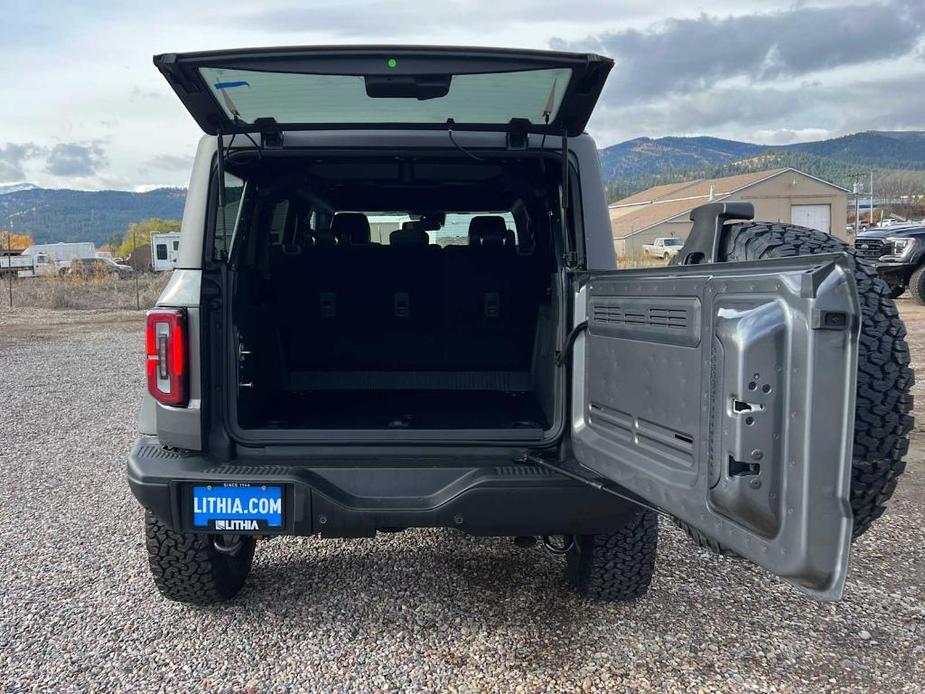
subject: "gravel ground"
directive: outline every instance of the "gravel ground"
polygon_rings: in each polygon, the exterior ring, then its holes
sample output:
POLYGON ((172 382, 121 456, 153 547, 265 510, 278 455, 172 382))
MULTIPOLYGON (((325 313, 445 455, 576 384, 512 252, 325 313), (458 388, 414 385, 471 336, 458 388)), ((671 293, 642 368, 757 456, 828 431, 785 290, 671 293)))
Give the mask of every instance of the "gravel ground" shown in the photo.
MULTIPOLYGON (((518 550, 510 541, 472 538, 449 531, 418 531, 361 540, 282 539, 259 544, 253 573, 239 599, 217 608, 193 608, 163 601, 149 579, 142 539, 142 515, 124 481, 124 460, 132 440, 134 410, 142 390, 142 315, 129 312, 60 312, 23 309, 0 314, 0 471, 5 489, 0 499, 0 678, 4 690, 250 690, 655 691, 800 691, 826 689, 920 691, 925 687, 925 448, 918 439, 910 456, 910 467, 885 518, 857 544, 845 599, 837 604, 816 604, 748 563, 695 550, 673 526, 663 524, 658 567, 649 597, 630 605, 591 605, 578 600, 562 586, 562 561, 537 550, 518 550)), ((914 316, 925 324, 925 309, 914 316)))

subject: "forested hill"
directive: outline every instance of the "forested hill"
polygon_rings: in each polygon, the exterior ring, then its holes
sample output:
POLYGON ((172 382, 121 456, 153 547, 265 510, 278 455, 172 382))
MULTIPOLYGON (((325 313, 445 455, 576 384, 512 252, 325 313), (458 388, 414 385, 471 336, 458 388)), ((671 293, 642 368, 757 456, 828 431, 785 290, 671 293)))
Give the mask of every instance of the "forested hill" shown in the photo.
POLYGON ((12 229, 17 233, 29 233, 35 243, 78 241, 92 241, 98 246, 105 244, 115 235, 124 233, 130 223, 153 217, 168 219, 180 219, 187 191, 179 188, 163 188, 141 193, 122 191, 82 191, 62 189, 47 189, 30 186, 18 186, 22 189, 4 193, 0 190, 0 229, 12 229))
POLYGON ((925 132, 912 131, 886 132, 870 131, 833 139, 782 146, 770 146, 704 137, 683 138, 669 137, 656 139, 640 138, 609 147, 601 151, 602 168, 610 200, 618 199, 655 185, 697 178, 709 178, 783 167, 792 167, 850 189, 854 174, 874 171, 875 178, 896 177, 902 172, 905 177, 920 182, 925 193, 925 132))

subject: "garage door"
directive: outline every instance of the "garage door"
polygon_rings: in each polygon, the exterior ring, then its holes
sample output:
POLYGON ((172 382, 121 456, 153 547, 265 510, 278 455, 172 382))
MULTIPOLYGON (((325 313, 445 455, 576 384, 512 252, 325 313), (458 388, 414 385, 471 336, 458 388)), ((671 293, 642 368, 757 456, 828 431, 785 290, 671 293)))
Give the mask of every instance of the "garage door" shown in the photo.
POLYGON ((830 205, 792 205, 791 210, 791 221, 793 224, 823 231, 827 233, 831 233, 831 210, 830 205))

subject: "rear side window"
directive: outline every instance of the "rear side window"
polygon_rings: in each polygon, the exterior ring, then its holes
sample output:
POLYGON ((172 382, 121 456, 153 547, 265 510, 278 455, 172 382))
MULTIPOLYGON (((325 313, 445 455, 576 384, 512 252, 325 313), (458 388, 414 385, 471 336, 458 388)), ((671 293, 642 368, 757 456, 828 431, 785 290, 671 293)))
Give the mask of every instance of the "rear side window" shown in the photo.
POLYGON ((285 237, 286 223, 288 218, 289 208, 289 200, 283 200, 275 203, 270 220, 270 241, 271 245, 282 245, 291 241, 285 237))
POLYGON ((224 180, 224 207, 220 205, 218 197, 216 195, 216 204, 219 208, 215 218, 214 243, 214 258, 219 259, 225 258, 230 251, 240 218, 240 213, 245 191, 245 180, 225 171, 224 180))
POLYGON ((167 249, 166 245, 162 244, 156 244, 156 255, 157 259, 162 260, 166 260, 168 256, 167 249))
POLYGON ((433 232, 433 242, 443 246, 468 244, 469 238, 469 227, 473 217, 486 215, 503 217, 507 228, 513 235, 513 239, 517 240, 516 224, 512 214, 506 210, 505 212, 447 213, 444 225, 440 230, 433 232))

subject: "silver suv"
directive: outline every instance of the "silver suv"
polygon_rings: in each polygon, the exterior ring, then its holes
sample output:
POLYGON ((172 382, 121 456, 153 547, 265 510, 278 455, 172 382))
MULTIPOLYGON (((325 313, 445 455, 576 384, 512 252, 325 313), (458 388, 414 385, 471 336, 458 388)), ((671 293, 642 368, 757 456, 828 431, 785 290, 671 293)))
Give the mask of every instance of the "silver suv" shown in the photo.
POLYGON ((909 429, 912 379, 902 325, 884 284, 836 238, 787 224, 753 222, 750 204, 709 204, 694 211, 692 232, 671 267, 618 270, 595 142, 583 131, 613 63, 598 55, 476 48, 308 47, 159 55, 154 61, 202 130, 183 218, 178 268, 147 321, 147 389, 128 466, 129 484, 145 510, 147 546, 155 584, 170 599, 199 603, 229 599, 242 589, 259 539, 277 535, 366 536, 418 527, 453 528, 476 535, 510 536, 566 555, 566 578, 581 595, 600 600, 631 600, 646 593, 655 564, 659 513, 674 518, 702 545, 737 552, 821 600, 838 599, 845 583, 851 540, 881 514, 902 470, 909 429))

